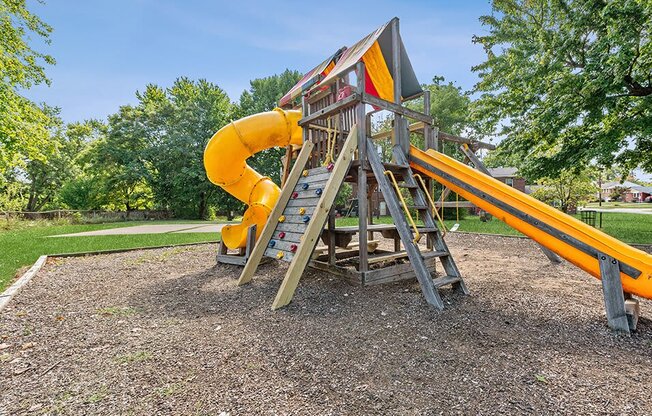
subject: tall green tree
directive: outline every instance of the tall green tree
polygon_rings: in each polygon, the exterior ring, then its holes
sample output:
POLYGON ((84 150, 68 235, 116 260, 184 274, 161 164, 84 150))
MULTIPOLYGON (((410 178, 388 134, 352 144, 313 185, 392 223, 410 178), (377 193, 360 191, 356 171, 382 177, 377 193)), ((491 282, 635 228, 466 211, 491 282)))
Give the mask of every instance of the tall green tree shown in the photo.
POLYGON ((538 181, 539 187, 533 192, 532 196, 551 205, 557 205, 563 212, 567 213, 570 209, 587 202, 595 197, 598 190, 592 179, 592 169, 586 169, 578 173, 571 169, 566 169, 559 175, 553 178, 547 177, 538 181))
MULTIPOLYGON (((171 87, 165 90, 155 86, 149 86, 145 92, 139 96, 141 108, 145 116, 145 134, 150 144, 148 158, 148 165, 151 175, 151 184, 157 200, 172 209, 177 215, 204 218, 208 217, 210 206, 214 204, 223 191, 208 181, 203 165, 203 151, 208 141, 214 133, 229 122, 233 116, 234 109, 226 93, 216 85, 205 80, 193 81, 186 78, 178 78, 171 87)), ((230 206, 221 208, 228 212, 240 206, 238 201, 231 201, 230 206)))
POLYGON ((0 0, 0 176, 4 176, 7 171, 23 164, 24 160, 46 159, 41 149, 47 146, 50 121, 42 109, 27 99, 20 95, 20 91, 31 87, 36 84, 49 83, 45 73, 45 66, 56 63, 51 56, 34 50, 29 42, 36 39, 49 45, 52 28, 27 9, 25 0, 0 0))
POLYGON ((522 172, 531 177, 557 176, 569 166, 580 170, 594 161, 605 168, 619 162, 629 169, 639 166, 652 171, 652 44, 649 39, 652 28, 652 3, 646 0, 493 0, 493 14, 479 18, 488 33, 474 37, 474 41, 485 48, 487 60, 473 68, 481 76, 475 90, 482 94, 474 105, 473 114, 480 121, 485 132, 504 137, 497 155, 516 163, 522 172))
POLYGON ((151 190, 148 184, 149 172, 147 167, 146 152, 148 148, 148 143, 144 133, 142 110, 131 106, 122 106, 118 113, 110 116, 106 130, 106 137, 98 141, 95 145, 92 162, 93 176, 108 200, 114 202, 115 208, 128 211, 148 207, 151 203, 151 190))

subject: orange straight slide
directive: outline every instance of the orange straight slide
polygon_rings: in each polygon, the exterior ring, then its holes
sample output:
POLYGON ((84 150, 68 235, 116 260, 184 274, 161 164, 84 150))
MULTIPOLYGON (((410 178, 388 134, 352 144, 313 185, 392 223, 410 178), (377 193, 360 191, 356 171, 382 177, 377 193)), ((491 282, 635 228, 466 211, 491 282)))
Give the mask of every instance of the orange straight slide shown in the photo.
POLYGON ((630 246, 564 213, 464 164, 433 150, 424 152, 412 146, 410 152, 410 164, 413 169, 434 179, 482 209, 599 279, 601 275, 597 254, 604 254, 619 261, 622 286, 626 292, 652 300, 652 255, 630 246))

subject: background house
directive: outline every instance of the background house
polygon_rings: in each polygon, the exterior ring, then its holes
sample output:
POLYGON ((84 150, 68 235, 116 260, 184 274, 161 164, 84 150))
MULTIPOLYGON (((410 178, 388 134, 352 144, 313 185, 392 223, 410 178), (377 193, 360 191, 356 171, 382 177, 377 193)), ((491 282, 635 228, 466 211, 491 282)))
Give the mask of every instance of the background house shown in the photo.
POLYGON ((620 196, 622 190, 622 202, 645 202, 648 198, 652 197, 652 186, 644 186, 628 181, 623 182, 606 182, 601 185, 601 193, 603 201, 611 201, 615 200, 620 196))
POLYGON ((511 167, 503 167, 499 168, 490 168, 488 169, 491 175, 496 179, 522 192, 526 192, 526 180, 522 177, 517 174, 517 168, 511 167))

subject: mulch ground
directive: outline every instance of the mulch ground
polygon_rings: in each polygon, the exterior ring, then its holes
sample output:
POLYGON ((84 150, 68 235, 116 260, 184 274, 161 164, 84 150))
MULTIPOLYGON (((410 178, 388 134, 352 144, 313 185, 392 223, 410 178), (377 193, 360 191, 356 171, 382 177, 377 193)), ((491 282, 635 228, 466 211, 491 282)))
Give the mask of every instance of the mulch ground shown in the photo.
POLYGON ((443 291, 447 309, 440 313, 426 306, 415 281, 371 287, 357 287, 321 272, 307 271, 291 305, 273 313, 270 306, 287 266, 274 262, 262 266, 252 284, 239 288, 234 285, 240 268, 214 264, 215 245, 208 245, 51 260, 0 315, 0 415, 30 414, 101 415, 133 414, 138 415, 265 415, 514 414, 652 414, 652 320, 652 301, 641 301, 642 317, 638 332, 631 337, 614 335, 606 326, 599 282, 568 263, 552 266, 532 242, 520 239, 456 234, 447 237, 472 295, 463 296, 443 291))

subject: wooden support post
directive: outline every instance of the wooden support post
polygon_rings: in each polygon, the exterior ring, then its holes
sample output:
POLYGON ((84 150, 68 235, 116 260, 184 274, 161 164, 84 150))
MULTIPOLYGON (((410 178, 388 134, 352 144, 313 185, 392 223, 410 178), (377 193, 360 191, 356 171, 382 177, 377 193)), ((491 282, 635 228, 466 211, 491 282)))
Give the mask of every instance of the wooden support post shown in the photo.
MULTIPOLYGON (((429 123, 424 123, 424 128, 423 132, 424 136, 424 150, 428 150, 433 145, 432 141, 432 127, 429 123)), ((424 90, 423 95, 424 104, 423 108, 424 114, 431 116, 431 94, 430 90, 424 90)), ((425 180, 426 190, 430 195, 434 195, 434 183, 432 179, 428 178, 425 180)), ((433 247, 433 243, 431 238, 427 238, 427 249, 432 251, 433 247)))
POLYGON ((245 253, 245 259, 249 258, 255 246, 256 240, 257 225, 255 224, 248 227, 247 234, 245 253))
POLYGON ((329 213, 328 224, 328 228, 329 232, 327 237, 328 239, 328 263, 332 266, 334 266, 336 262, 336 236, 334 231, 336 227, 335 219, 335 209, 331 207, 331 212, 329 213))
POLYGON ((598 253, 598 259, 600 268, 603 293, 604 297, 606 314, 609 327, 614 330, 629 333, 630 329, 625 308, 625 303, 622 285, 620 277, 620 269, 618 260, 612 257, 602 253, 598 253))
POLYGON ((276 204, 272 210, 265 226, 261 234, 258 242, 255 246, 238 280, 238 286, 250 282, 260 263, 269 242, 278 223, 278 219, 282 214, 292 194, 295 185, 301 176, 303 170, 311 155, 314 145, 311 141, 304 141, 303 146, 291 171, 289 176, 276 204))
MULTIPOLYGON (((401 78, 401 46, 399 30, 399 22, 398 18, 394 18, 391 23, 391 36, 392 56, 393 64, 391 70, 392 70, 394 103, 400 106, 402 97, 401 78)), ((401 114, 395 111, 394 116, 394 135, 398 145, 403 151, 407 155, 409 151, 409 134, 407 134, 403 118, 401 114)))
MULTIPOLYGON (((357 138, 358 158, 360 162, 358 167, 357 188, 358 210, 359 234, 360 249, 359 250, 359 271, 365 273, 368 269, 368 254, 366 249, 368 238, 367 228, 368 220, 368 190, 366 170, 368 164, 367 159, 367 151, 374 151, 374 149, 367 149, 366 112, 366 105, 362 102, 357 104, 356 111, 357 138)), ((357 85, 358 91, 364 91, 366 83, 365 76, 364 63, 358 63, 357 80, 357 85)))

